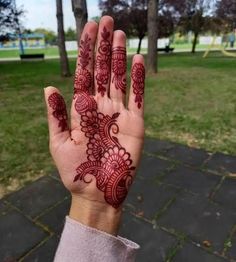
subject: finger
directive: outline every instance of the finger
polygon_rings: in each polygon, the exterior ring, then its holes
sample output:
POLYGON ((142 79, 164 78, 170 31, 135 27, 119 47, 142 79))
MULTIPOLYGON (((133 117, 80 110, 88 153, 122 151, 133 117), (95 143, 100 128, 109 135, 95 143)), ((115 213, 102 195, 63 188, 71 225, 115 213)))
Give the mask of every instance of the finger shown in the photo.
POLYGON ((64 99, 57 88, 53 87, 48 87, 44 89, 45 101, 47 106, 48 118, 49 131, 50 137, 50 141, 53 137, 57 136, 57 139, 61 139, 65 140, 69 138, 70 136, 69 128, 68 123, 68 117, 67 113, 66 106, 64 99))
POLYGON ((94 55, 94 51, 96 40, 98 28, 98 24, 92 21, 86 24, 83 31, 80 42, 79 51, 75 76, 74 89, 74 98, 72 102, 71 109, 71 128, 72 130, 78 127, 80 119, 79 115, 80 115, 82 111, 86 109, 88 99, 93 92, 93 71, 94 55))
POLYGON ((143 115, 144 107, 144 95, 145 77, 145 73, 144 60, 142 55, 135 55, 133 58, 131 72, 131 85, 129 98, 128 109, 138 114, 143 115))
POLYGON ((96 57, 95 68, 95 91, 97 95, 101 95, 103 98, 106 94, 107 96, 107 91, 109 87, 110 82, 111 70, 110 66, 111 64, 111 49, 113 32, 114 22, 111 16, 105 16, 101 18, 99 25, 97 43, 96 57))
POLYGON ((110 98, 117 101, 122 102, 124 103, 125 99, 126 89, 126 63, 127 59, 126 54, 126 36, 124 32, 119 30, 116 30, 113 35, 112 56, 112 70, 110 90, 110 98))
POLYGON ((93 72, 94 54, 94 50, 97 34, 98 26, 96 22, 92 21, 91 21, 86 24, 82 33, 80 42, 76 68, 75 74, 74 87, 74 93, 76 94, 82 92, 87 92, 92 93, 93 85, 93 72))

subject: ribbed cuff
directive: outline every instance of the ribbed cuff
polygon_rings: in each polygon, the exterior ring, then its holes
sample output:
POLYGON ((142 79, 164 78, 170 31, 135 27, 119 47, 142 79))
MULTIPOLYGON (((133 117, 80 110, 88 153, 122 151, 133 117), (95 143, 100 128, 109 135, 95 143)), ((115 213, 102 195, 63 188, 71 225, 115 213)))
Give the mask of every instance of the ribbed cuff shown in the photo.
POLYGON ((135 257, 136 253, 139 248, 139 245, 127 239, 123 238, 119 236, 116 237, 105 232, 89 227, 78 222, 72 219, 67 216, 64 228, 54 261, 55 262, 76 262, 74 261, 89 262, 131 262, 135 261, 135 257))

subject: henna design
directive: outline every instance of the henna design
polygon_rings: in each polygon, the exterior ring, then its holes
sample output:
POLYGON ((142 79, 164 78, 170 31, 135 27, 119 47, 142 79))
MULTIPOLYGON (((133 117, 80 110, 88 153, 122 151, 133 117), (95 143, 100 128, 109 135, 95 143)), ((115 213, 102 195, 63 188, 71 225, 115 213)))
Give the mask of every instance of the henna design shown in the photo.
MULTIPOLYGON (((93 175, 96 179, 96 185, 98 189, 104 193, 104 200, 115 208, 118 208, 125 198, 132 183, 132 172, 135 168, 132 164, 131 156, 120 144, 116 136, 113 136, 119 133, 119 128, 116 121, 119 116, 119 113, 115 113, 111 116, 96 111, 97 107, 95 108, 89 107, 89 103, 84 102, 82 103, 87 105, 87 109, 78 111, 76 106, 76 109, 81 116, 81 130, 88 139, 87 148, 87 161, 81 164, 76 170, 77 174, 74 178, 74 182, 80 180, 89 183, 92 181, 91 177, 86 175, 93 175)), ((82 98, 85 100, 93 99, 87 94, 82 98)), ((92 104, 95 102, 95 99, 92 104)))
POLYGON ((89 65, 89 61, 91 60, 90 53, 91 52, 90 43, 91 39, 88 34, 85 34, 84 39, 81 40, 79 50, 78 63, 77 68, 75 74, 74 89, 74 93, 77 94, 81 91, 85 92, 89 92, 88 91, 92 84, 92 78, 91 74, 86 67, 89 65))
POLYGON ((98 53, 95 64, 96 74, 95 78, 97 82, 98 90, 99 94, 100 92, 103 97, 106 91, 106 86, 109 82, 110 72, 111 49, 111 44, 109 39, 110 37, 110 32, 104 27, 102 32, 101 33, 101 37, 102 39, 98 48, 98 53))
POLYGON ((135 63, 132 68, 131 77, 131 78, 133 82, 132 86, 133 88, 133 92, 135 95, 135 103, 137 103, 138 108, 141 108, 141 104, 143 100, 144 89, 145 73, 145 69, 143 64, 141 63, 135 63))
POLYGON ((114 75, 112 79, 112 83, 116 83, 115 84, 116 89, 120 89, 125 95, 126 91, 126 79, 125 75, 126 71, 126 48, 122 47, 116 47, 112 49, 112 71, 114 75))
POLYGON ((66 105, 62 96, 59 94, 55 92, 48 97, 48 103, 50 107, 54 110, 52 114, 59 122, 58 127, 60 127, 62 132, 67 130, 69 129, 67 124, 68 118, 67 112, 66 109, 66 105))

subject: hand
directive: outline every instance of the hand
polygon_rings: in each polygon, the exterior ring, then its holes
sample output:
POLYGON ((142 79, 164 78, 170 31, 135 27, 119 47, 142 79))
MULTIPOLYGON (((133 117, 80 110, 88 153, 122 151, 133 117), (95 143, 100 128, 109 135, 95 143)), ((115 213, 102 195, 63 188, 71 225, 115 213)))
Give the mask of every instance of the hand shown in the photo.
POLYGON ((50 151, 58 169, 62 180, 67 189, 72 193, 72 205, 70 216, 88 225, 95 222, 93 226, 104 230, 103 226, 96 224, 101 216, 104 220, 102 224, 109 222, 111 226, 106 225, 106 232, 115 233, 121 210, 121 206, 127 194, 134 177, 136 168, 140 159, 144 135, 143 106, 144 81, 145 75, 143 56, 135 55, 132 62, 131 83, 128 102, 128 106, 125 105, 126 97, 126 37, 123 31, 118 30, 113 32, 114 21, 111 17, 103 16, 98 26, 94 21, 86 23, 81 38, 75 75, 74 92, 70 117, 71 121, 70 125, 64 100, 58 89, 51 87, 45 88, 45 99, 47 104, 50 139, 50 151), (95 57, 94 56, 95 43, 97 47, 95 57))

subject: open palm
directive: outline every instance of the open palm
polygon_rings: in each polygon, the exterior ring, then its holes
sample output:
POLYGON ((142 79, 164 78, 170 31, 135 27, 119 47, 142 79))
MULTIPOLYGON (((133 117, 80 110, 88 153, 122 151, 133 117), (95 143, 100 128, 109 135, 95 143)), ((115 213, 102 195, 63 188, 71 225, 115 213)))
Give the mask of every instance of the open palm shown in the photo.
POLYGON ((125 104, 126 98, 126 41, 125 34, 121 31, 113 31, 113 21, 111 17, 106 16, 101 19, 99 26, 94 22, 88 22, 83 31, 80 43, 74 86, 74 95, 71 108, 71 124, 69 124, 65 102, 58 89, 51 87, 45 88, 45 97, 47 105, 50 136, 50 150, 64 184, 72 193, 90 201, 97 201, 116 208, 120 207, 125 198, 132 183, 136 168, 140 158, 144 134, 143 111, 144 76, 145 75, 143 57, 139 55, 134 56, 131 73, 131 85, 127 108, 125 104))

